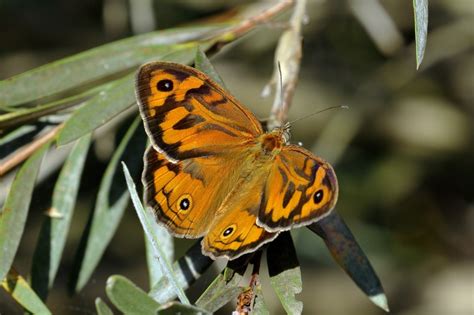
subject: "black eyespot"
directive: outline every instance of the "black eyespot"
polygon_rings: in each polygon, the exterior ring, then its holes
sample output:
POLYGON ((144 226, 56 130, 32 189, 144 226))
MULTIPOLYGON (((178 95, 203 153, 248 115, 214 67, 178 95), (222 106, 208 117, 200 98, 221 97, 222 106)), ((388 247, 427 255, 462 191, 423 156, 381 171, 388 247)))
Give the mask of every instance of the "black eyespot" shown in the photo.
POLYGON ((181 210, 185 210, 189 209, 190 205, 190 201, 186 198, 184 198, 180 201, 179 205, 181 210))
POLYGON ((223 236, 226 237, 230 235, 233 231, 235 229, 232 227, 227 228, 223 233, 223 236))
POLYGON ((168 79, 164 79, 159 81, 156 86, 158 90, 159 91, 164 92, 168 92, 173 90, 173 83, 172 81, 168 79))
POLYGON ((315 204, 319 204, 322 200, 324 196, 323 189, 322 191, 321 189, 317 191, 313 196, 313 200, 315 204))

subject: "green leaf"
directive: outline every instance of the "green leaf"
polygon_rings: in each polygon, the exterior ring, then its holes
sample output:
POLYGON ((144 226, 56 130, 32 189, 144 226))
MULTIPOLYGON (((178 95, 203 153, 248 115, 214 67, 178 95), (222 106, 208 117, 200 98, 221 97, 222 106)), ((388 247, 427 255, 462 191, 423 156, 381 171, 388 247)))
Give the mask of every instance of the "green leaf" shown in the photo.
POLYGON ((158 237, 152 227, 151 221, 141 203, 137 193, 135 185, 124 162, 122 164, 129 192, 134 206, 147 238, 152 243, 156 259, 160 265, 163 273, 168 277, 169 281, 173 286, 180 301, 185 304, 190 304, 188 299, 179 285, 179 283, 174 274, 171 265, 167 259, 158 237))
POLYGON ((57 272, 69 229, 72 217, 84 165, 91 139, 90 134, 83 137, 76 142, 63 166, 54 188, 51 207, 48 212, 49 216, 45 218, 45 220, 42 225, 38 241, 33 258, 32 271, 32 285, 36 292, 45 300, 48 290, 52 285, 57 272))
POLYGON ((243 288, 238 285, 242 279, 241 275, 231 269, 227 268, 220 274, 219 274, 206 290, 198 299, 195 304, 199 307, 205 309, 210 312, 215 312, 230 301, 237 298, 238 295, 242 292, 243 288))
POLYGON ((187 305, 176 302, 170 302, 160 307, 157 314, 160 315, 177 315, 175 314, 184 315, 200 315, 211 314, 205 310, 191 305, 187 305))
POLYGON ((255 288, 255 297, 254 304, 252 312, 252 315, 269 315, 270 313, 266 304, 264 300, 264 298, 261 284, 258 284, 255 288))
POLYGON ((46 315, 51 313, 46 306, 31 288, 28 284, 24 278, 15 271, 12 268, 8 273, 6 278, 1 282, 2 287, 11 295, 13 299, 17 301, 23 307, 29 312, 35 314, 42 314, 46 315))
POLYGON ((201 48, 202 47, 198 47, 195 58, 195 68, 205 73, 223 88, 225 88, 225 85, 223 81, 207 57, 205 53, 201 48))
POLYGON ((129 201, 128 194, 125 184, 117 172, 117 167, 120 160, 126 155, 130 158, 136 159, 135 163, 141 163, 141 157, 137 157, 136 152, 143 152, 146 139, 143 130, 136 132, 141 120, 138 116, 130 126, 113 155, 102 178, 89 230, 85 247, 83 257, 75 286, 75 291, 81 290, 88 280, 96 267, 118 226, 129 201), (141 146, 137 147, 141 140, 141 146), (132 137, 136 140, 131 141, 132 137))
POLYGON ((109 307, 102 299, 98 298, 96 298, 95 302, 96 310, 98 315, 113 315, 113 313, 111 309, 109 307))
POLYGON ((413 0, 414 18, 415 30, 416 52, 416 68, 418 69, 422 62, 424 55, 426 45, 427 41, 428 19, 428 0, 413 0))
MULTIPOLYGON (((168 232, 166 228, 160 225, 153 217, 151 214, 151 221, 152 228, 160 241, 163 248, 164 253, 168 261, 174 261, 174 244, 172 235, 168 232)), ((156 259, 154 253, 153 246, 150 241, 145 235, 146 254, 147 258, 147 263, 149 274, 149 284, 151 289, 159 280, 163 278, 163 274, 159 264, 156 263, 156 259)), ((174 266, 173 265, 173 269, 176 270, 174 266)))
MULTIPOLYGON (((59 146, 74 140, 83 135, 96 129, 130 107, 136 104, 134 89, 134 74, 130 74, 121 79, 114 82, 109 87, 90 99, 84 102, 83 106, 74 113, 59 133, 57 142, 59 146)), ((159 54, 155 55, 156 60, 171 61, 181 63, 189 63, 193 60, 197 46, 193 44, 176 46, 165 54, 159 54)))
POLYGON ((135 314, 139 315, 144 314, 156 314, 160 305, 156 301, 151 298, 141 289, 128 279, 119 275, 115 275, 108 278, 106 288, 107 295, 113 304, 123 313, 132 315, 135 314))
POLYGON ((174 45, 181 43, 197 41, 201 39, 207 39, 222 32, 223 25, 213 25, 215 26, 192 27, 153 32, 110 43, 45 65, 10 78, 6 80, 0 81, 0 107, 12 106, 33 101, 48 96, 63 92, 84 84, 93 82, 118 73, 132 69, 145 62, 157 59, 157 56, 162 56, 174 49, 174 45))
POLYGON ((47 142, 24 163, 18 171, 12 184, 4 205, 0 214, 0 279, 4 279, 10 268, 18 248, 23 232, 29 208, 33 190, 40 165, 43 157, 49 147, 50 142, 47 142))
POLYGON ((300 269, 291 235, 289 232, 283 232, 272 242, 267 246, 267 259, 270 278, 270 282, 283 307, 288 314, 301 314, 303 309, 303 302, 296 300, 295 295, 300 293, 302 290, 301 270, 300 269))

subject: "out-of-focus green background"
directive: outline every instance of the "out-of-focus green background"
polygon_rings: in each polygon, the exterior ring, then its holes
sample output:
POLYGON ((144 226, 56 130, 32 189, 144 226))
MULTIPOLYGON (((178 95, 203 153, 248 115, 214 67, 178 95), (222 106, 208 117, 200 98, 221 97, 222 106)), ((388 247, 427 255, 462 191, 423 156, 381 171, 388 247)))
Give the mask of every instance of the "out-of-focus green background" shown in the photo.
MULTIPOLYGON (((292 124, 292 139, 334 164, 338 176, 341 190, 337 211, 344 217, 374 266, 384 286, 392 313, 405 315, 444 314, 474 314, 474 56, 474 2, 470 0, 430 0, 428 42, 424 61, 419 70, 415 70, 415 57, 412 0, 362 0, 332 1, 314 0, 308 2, 308 23, 304 28, 303 58, 300 79, 290 114, 290 121, 330 106, 348 105, 351 109, 325 112, 292 124)), ((0 80, 46 63, 111 41, 156 29, 164 29, 203 20, 227 11, 244 1, 62 0, 0 1, 0 80)), ((130 208, 92 280, 78 296, 71 298, 66 295, 66 284, 80 236, 93 204, 101 174, 113 149, 114 133, 97 140, 89 155, 71 233, 55 287, 47 301, 54 314, 94 314, 94 297, 104 296, 105 280, 113 273, 122 273, 146 289, 147 280, 142 232, 134 211, 130 208)), ((304 314, 381 314, 334 263, 320 239, 305 228, 293 232, 302 270, 304 314)), ((212 59, 228 89, 261 118, 268 117, 272 100, 260 98, 260 93, 273 72, 273 53, 282 27, 279 23, 264 26, 212 59)), ((43 213, 47 208, 56 173, 43 178, 34 196, 27 225, 15 266, 23 274, 29 273, 32 254, 43 213)), ((0 314, 22 313, 2 290, 0 294, 0 314)), ((283 312, 263 275, 265 299, 274 314, 283 312)), ((208 272, 190 292, 191 298, 198 296, 215 274, 208 272)), ((190 241, 177 241, 178 255, 191 245, 190 241)))

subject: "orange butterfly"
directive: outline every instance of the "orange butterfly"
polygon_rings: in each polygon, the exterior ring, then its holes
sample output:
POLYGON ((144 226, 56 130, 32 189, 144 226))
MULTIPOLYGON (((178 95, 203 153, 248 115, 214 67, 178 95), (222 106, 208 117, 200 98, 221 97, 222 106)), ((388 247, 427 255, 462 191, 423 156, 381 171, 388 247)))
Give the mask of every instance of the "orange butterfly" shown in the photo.
POLYGON ((253 114, 207 76, 193 68, 174 63, 154 62, 142 66, 139 70, 136 81, 136 95, 144 125, 152 144, 144 156, 145 165, 142 178, 145 204, 155 211, 157 219, 175 236, 189 238, 202 238, 202 252, 213 258, 224 256, 231 260, 254 250, 272 240, 282 231, 312 223, 327 215, 335 207, 338 191, 336 175, 329 164, 302 147, 287 143, 288 135, 286 128, 278 128, 270 132, 264 132, 260 123, 253 114))

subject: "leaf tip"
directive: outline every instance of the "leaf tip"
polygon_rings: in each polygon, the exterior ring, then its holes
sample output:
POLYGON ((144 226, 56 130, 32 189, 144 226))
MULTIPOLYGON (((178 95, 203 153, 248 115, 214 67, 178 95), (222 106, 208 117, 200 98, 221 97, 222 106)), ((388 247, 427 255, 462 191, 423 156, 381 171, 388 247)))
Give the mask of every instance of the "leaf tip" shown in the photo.
POLYGON ((382 309, 387 312, 390 312, 388 305, 387 298, 385 294, 384 293, 380 293, 372 296, 369 296, 369 299, 376 305, 382 309))

